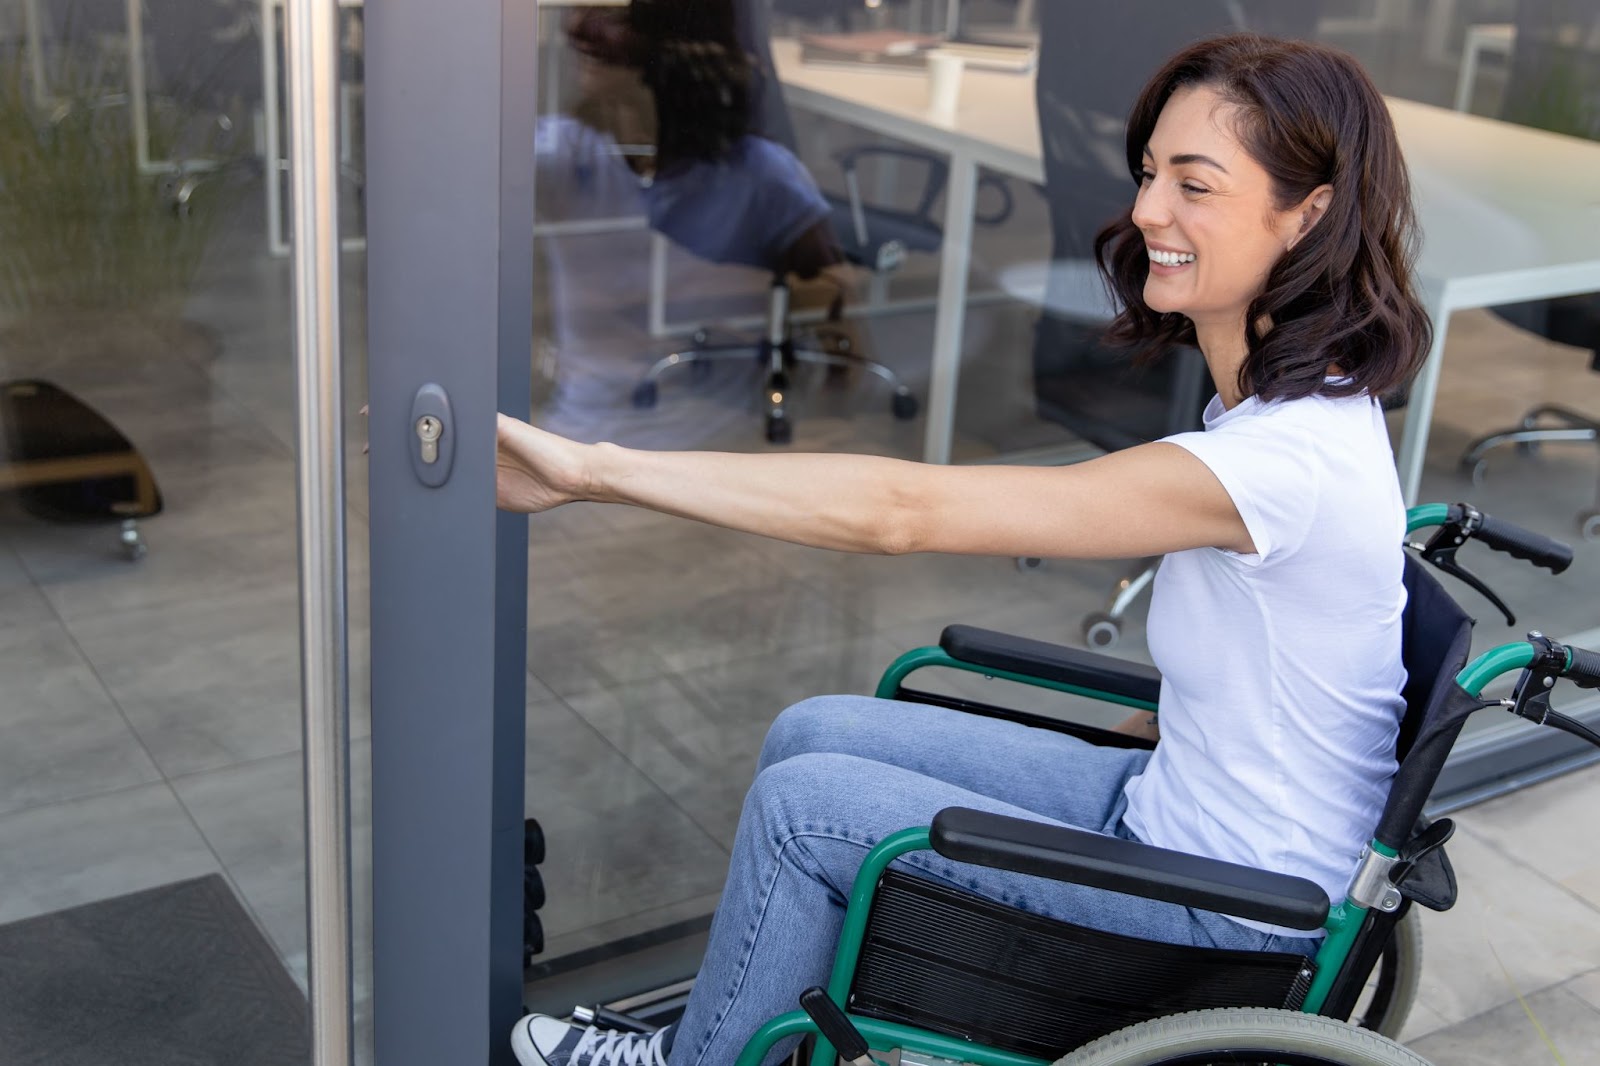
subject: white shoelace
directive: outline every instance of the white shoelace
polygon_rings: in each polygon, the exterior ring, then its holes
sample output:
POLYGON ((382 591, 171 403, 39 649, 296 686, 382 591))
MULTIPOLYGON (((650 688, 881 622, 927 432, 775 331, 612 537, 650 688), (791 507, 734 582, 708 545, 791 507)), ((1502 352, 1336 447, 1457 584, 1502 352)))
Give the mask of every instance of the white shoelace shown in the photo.
POLYGON ((666 1058, 660 1047, 667 1031, 661 1030, 648 1036, 641 1034, 599 1029, 588 1026, 568 1061, 576 1066, 666 1066, 666 1058))

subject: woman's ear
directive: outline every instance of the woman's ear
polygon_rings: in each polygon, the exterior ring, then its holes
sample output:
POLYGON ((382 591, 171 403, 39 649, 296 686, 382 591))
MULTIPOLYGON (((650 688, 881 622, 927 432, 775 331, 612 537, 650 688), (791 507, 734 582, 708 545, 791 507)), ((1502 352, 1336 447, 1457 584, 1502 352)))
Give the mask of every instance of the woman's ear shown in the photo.
POLYGON ((1287 242, 1286 249, 1292 248, 1303 239, 1324 215, 1333 195, 1332 185, 1325 184, 1315 189, 1303 200, 1299 206, 1286 213, 1291 221, 1291 232, 1287 242))

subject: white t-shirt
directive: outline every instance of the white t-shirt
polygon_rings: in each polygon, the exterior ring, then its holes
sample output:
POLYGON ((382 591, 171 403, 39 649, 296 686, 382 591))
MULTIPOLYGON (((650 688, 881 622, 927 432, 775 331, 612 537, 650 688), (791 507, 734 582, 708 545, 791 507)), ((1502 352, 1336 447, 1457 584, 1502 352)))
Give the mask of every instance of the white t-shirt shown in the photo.
MULTIPOLYGON (((1381 409, 1366 396, 1338 399, 1317 396, 1265 404, 1251 397, 1227 411, 1215 397, 1204 414, 1205 429, 1164 438, 1201 459, 1227 489, 1257 549, 1253 555, 1206 547, 1167 555, 1155 578, 1148 628, 1149 648, 1163 678, 1159 699, 1160 742, 1144 773, 1128 782, 1126 824, 1147 843, 1311 879, 1340 901, 1381 812, 1395 768, 1394 749, 1402 705, 1401 618, 1406 596, 1402 582, 1405 512, 1381 409)), ((1315 934, 1244 921, 1254 928, 1299 937, 1315 934)))

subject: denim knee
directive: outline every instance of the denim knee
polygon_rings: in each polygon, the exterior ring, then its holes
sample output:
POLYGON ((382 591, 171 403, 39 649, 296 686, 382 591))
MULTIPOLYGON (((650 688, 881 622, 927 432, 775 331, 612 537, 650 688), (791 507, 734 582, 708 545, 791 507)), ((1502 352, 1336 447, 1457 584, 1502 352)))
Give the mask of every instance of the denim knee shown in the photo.
POLYGON ((758 763, 758 772, 797 755, 826 749, 819 744, 824 738, 837 734, 837 720, 842 705, 860 697, 840 696, 818 696, 803 700, 785 709, 774 721, 765 737, 758 763))

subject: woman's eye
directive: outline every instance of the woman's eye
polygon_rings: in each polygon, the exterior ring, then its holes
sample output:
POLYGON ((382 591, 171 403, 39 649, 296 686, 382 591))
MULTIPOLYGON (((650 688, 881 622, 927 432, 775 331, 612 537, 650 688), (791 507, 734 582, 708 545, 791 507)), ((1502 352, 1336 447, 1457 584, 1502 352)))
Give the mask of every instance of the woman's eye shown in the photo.
POLYGON ((1184 192, 1190 195, 1198 195, 1207 193, 1210 190, 1187 183, 1180 185, 1184 192))
POLYGON ((1145 171, 1135 175, 1136 183, 1142 186, 1153 179, 1154 175, 1150 171, 1145 171))

